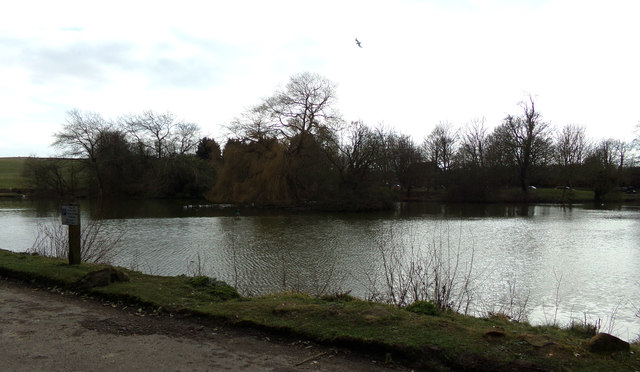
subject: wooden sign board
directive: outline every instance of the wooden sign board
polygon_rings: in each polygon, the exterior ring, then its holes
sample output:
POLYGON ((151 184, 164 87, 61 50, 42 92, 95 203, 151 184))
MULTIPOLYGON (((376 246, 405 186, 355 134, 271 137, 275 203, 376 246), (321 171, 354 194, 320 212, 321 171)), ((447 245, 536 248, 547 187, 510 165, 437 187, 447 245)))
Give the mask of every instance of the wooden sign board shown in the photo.
POLYGON ((80 210, 79 205, 62 205, 62 212, 61 216, 63 225, 67 225, 74 226, 80 225, 80 210))

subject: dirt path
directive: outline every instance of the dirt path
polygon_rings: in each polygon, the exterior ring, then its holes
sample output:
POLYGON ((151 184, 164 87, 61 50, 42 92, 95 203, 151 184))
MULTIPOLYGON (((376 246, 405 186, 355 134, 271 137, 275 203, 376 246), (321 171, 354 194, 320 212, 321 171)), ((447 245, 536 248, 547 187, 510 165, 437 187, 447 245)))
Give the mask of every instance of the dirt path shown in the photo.
POLYGON ((60 294, 14 282, 0 279, 0 369, 4 371, 212 371, 230 370, 243 371, 380 371, 388 369, 366 357, 316 345, 308 342, 273 338, 261 333, 247 330, 221 329, 208 322, 196 319, 180 319, 168 316, 144 316, 133 309, 119 309, 95 300, 60 294))

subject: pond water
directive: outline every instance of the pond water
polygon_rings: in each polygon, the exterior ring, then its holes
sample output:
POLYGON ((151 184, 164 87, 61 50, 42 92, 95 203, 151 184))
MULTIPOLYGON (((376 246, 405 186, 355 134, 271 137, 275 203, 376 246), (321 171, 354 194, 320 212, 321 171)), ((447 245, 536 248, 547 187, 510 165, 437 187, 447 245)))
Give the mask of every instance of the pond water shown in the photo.
MULTIPOLYGON (((615 205, 610 207, 542 205, 398 204, 394 210, 382 213, 328 213, 290 212, 248 209, 226 209, 177 201, 138 201, 100 206, 87 203, 81 204, 83 225, 92 220, 102 220, 101 233, 110 236, 121 236, 114 264, 157 275, 202 274, 225 280, 246 294, 257 295, 284 290, 299 290, 315 294, 348 292, 363 299, 386 293, 387 274, 409 269, 412 262, 448 270, 460 287, 468 276, 468 291, 471 314, 482 315, 490 311, 524 308, 532 324, 557 322, 565 326, 570 320, 594 322, 601 319, 601 329, 628 340, 636 339, 640 334, 640 318, 636 315, 640 306, 640 208, 615 205)), ((0 200, 0 249, 25 252, 32 246, 41 224, 60 225, 60 205, 52 202, 0 200)))

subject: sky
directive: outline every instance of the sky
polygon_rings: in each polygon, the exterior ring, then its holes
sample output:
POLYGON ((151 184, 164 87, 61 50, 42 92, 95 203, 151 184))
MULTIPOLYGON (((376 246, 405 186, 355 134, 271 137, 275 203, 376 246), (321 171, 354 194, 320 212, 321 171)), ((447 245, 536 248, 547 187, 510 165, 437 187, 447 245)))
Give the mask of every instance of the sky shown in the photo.
POLYGON ((567 124, 583 125, 591 138, 633 140, 635 127, 640 121, 640 21, 640 1, 540 0, 512 0, 278 1, 85 1, 20 0, 3 3, 0 18, 0 156, 54 156, 53 134, 61 130, 70 109, 96 112, 108 119, 149 110, 173 113, 178 119, 198 124, 204 135, 223 141, 229 134, 225 128, 233 118, 285 86, 292 75, 304 72, 316 72, 337 84, 337 106, 346 121, 360 120, 373 127, 381 125, 409 135, 418 143, 441 121, 458 126, 483 117, 488 128, 497 126, 505 116, 521 114, 519 103, 531 96, 544 119, 557 129, 567 124), (355 44, 355 37, 361 41, 362 49, 355 44))

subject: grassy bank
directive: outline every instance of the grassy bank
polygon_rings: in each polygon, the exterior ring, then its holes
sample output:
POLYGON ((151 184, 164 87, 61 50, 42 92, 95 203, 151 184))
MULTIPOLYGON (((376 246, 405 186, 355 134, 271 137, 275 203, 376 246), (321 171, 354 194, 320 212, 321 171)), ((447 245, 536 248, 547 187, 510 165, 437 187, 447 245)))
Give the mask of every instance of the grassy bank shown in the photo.
MULTIPOLYGON (((573 189, 568 190, 553 188, 541 188, 531 189, 524 193, 520 188, 514 187, 509 188, 497 189, 479 198, 466 198, 448 194, 446 190, 430 191, 423 189, 414 190, 409 197, 404 197, 402 201, 451 202, 499 203, 543 203, 566 204, 576 203, 593 202, 594 198, 593 190, 573 189)), ((622 201, 617 192, 612 192, 610 195, 611 202, 617 202, 622 201)))
MULTIPOLYGON (((640 370, 640 347, 632 344, 631 351, 601 354, 589 352, 587 346, 589 335, 580 327, 572 330, 549 327, 534 327, 524 323, 514 323, 503 318, 487 319, 476 318, 453 313, 426 315, 386 305, 363 301, 344 295, 336 295, 317 298, 295 293, 284 293, 252 298, 241 297, 228 285, 202 277, 165 277, 148 275, 123 269, 131 280, 83 290, 94 296, 136 304, 150 311, 173 312, 191 312, 210 317, 230 326, 247 326, 330 344, 364 349, 389 362, 400 362, 421 368, 437 370, 581 370, 589 371, 620 370, 640 370)), ((0 251, 0 275, 11 277, 47 286, 54 286, 73 291, 81 291, 79 281, 83 276, 104 266, 88 264, 69 266, 64 260, 0 251)))
POLYGON ((566 203, 572 203, 593 202, 594 198, 594 193, 592 190, 570 189, 542 188, 530 189, 525 193, 519 188, 512 188, 496 193, 495 198, 502 201, 509 202, 547 203, 555 203, 559 204, 566 203))
MULTIPOLYGON (((530 189, 525 192, 516 187, 509 188, 497 189, 479 198, 473 198, 467 199, 454 196, 447 194, 446 190, 431 191, 424 189, 419 189, 412 191, 411 196, 402 196, 401 201, 420 202, 461 202, 484 203, 517 203, 538 204, 542 203, 557 204, 592 203, 594 200, 594 190, 584 189, 541 188, 530 189)), ((606 194, 605 198, 605 202, 610 203, 635 203, 640 201, 640 194, 631 194, 619 191, 615 189, 606 194)))
MULTIPOLYGON (((531 203, 552 203, 561 204, 565 203, 569 204, 574 203, 594 202, 594 190, 578 189, 539 188, 538 188, 529 190, 525 194, 519 189, 515 189, 507 190, 502 193, 502 197, 508 201, 512 199, 516 201, 520 200, 531 203)), ((637 202, 639 199, 637 194, 629 194, 615 190, 606 193, 605 202, 610 203, 637 202)))

